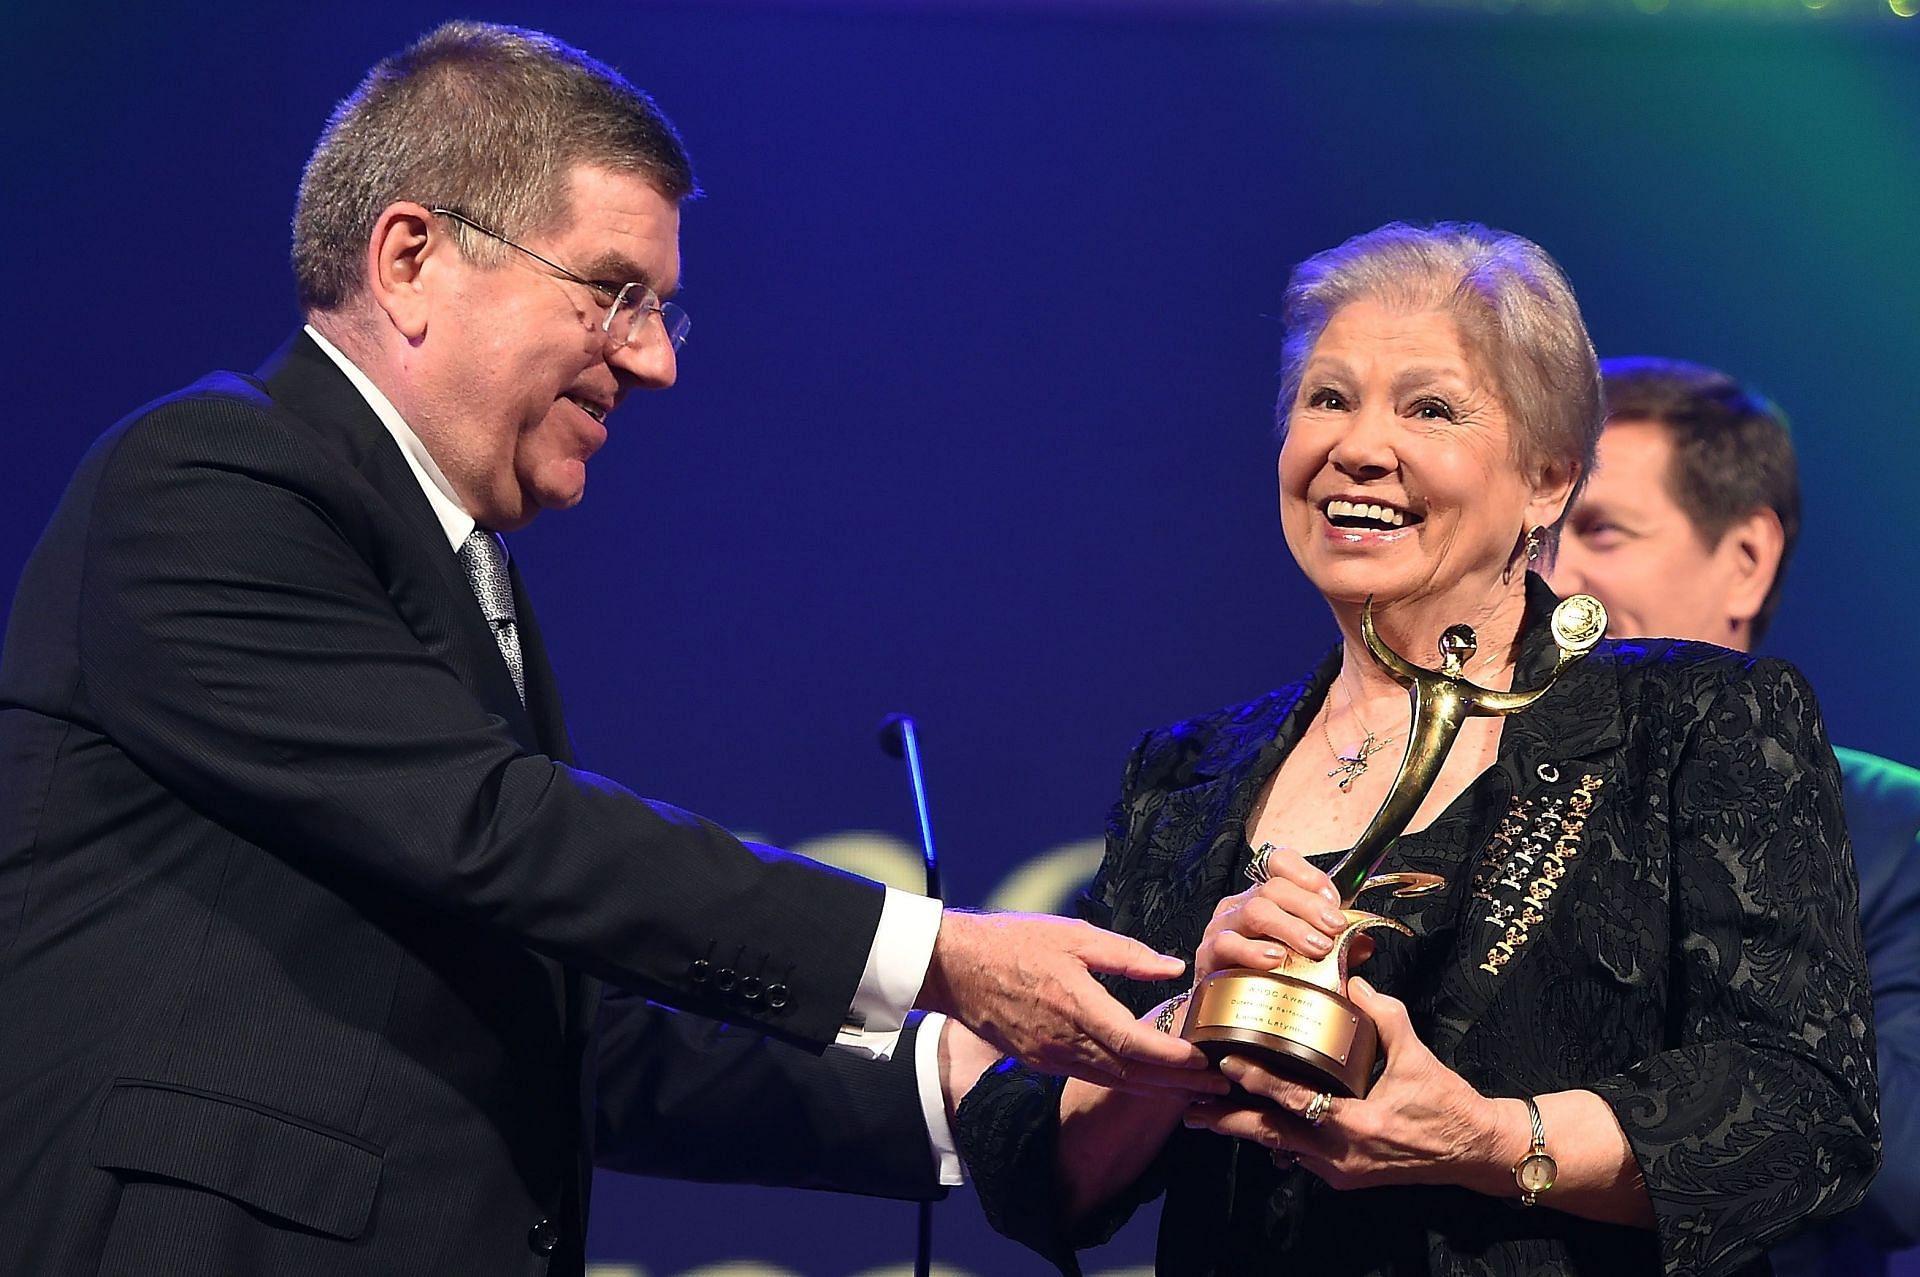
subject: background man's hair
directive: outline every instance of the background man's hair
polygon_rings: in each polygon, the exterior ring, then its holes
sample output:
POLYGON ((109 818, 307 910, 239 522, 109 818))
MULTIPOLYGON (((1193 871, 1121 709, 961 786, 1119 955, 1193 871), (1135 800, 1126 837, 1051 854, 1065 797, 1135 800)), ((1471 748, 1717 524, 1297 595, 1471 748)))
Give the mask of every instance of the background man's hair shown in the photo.
POLYGON ((1607 360, 1601 364, 1608 421, 1646 420, 1665 425, 1673 442, 1673 462, 1667 480, 1671 493, 1706 546, 1715 547, 1732 523, 1763 507, 1775 511, 1784 533, 1783 555, 1762 607, 1752 622, 1752 641, 1759 642, 1776 614, 1789 560, 1800 532, 1801 512, 1797 467, 1786 417, 1773 403, 1719 370, 1675 360, 1632 356, 1607 360))
MULTIPOLYGON (((375 66, 354 92, 335 108, 304 171, 294 217, 292 259, 301 309, 334 311, 362 290, 368 238, 381 211, 397 200, 452 207, 511 239, 564 228, 570 213, 569 178, 582 164, 640 176, 671 201, 683 201, 698 190, 689 160, 675 128, 648 97, 612 68, 543 33, 508 26, 458 21, 441 26, 375 66)), ((512 250, 449 219, 443 220, 465 255, 487 264, 512 250)))

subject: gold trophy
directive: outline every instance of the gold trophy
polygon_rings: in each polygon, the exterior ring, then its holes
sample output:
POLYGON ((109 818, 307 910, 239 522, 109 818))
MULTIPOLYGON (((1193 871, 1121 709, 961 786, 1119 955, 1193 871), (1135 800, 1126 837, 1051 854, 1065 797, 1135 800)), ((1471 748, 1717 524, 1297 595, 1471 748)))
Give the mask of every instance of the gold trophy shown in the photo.
MULTIPOLYGON (((1550 624, 1559 654, 1555 669, 1541 686, 1527 691, 1495 691, 1465 679, 1462 668, 1478 647, 1470 626, 1452 625, 1440 637, 1441 669, 1432 670, 1411 663, 1389 648, 1375 632, 1370 596, 1361 617, 1363 638, 1376 661, 1408 689, 1413 708, 1406 752, 1385 800, 1356 843, 1329 871, 1347 921, 1327 956, 1316 960, 1292 953, 1272 970, 1237 968, 1213 972, 1199 983, 1190 1002, 1183 1036, 1216 1060, 1228 1054, 1245 1055, 1271 1071, 1339 1097, 1364 1097, 1371 1084, 1378 1046, 1377 1026, 1345 995, 1351 941, 1363 931, 1384 927, 1413 935, 1403 923, 1352 907, 1364 892, 1391 887, 1399 898, 1424 894, 1445 885, 1438 875, 1408 872, 1376 874, 1433 785, 1466 717, 1514 714, 1539 700, 1567 668, 1593 648, 1606 630, 1606 609, 1590 595, 1574 595, 1558 604, 1550 624)), ((1257 882, 1266 879, 1263 854, 1247 870, 1257 882)))

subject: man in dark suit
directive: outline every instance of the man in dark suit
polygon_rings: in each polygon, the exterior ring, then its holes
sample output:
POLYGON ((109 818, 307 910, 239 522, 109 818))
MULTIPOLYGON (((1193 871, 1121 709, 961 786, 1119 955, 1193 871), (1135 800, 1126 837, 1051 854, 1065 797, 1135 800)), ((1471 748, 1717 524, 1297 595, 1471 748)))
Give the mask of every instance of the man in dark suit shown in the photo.
POLYGON ((0 663, 0 1262, 5 1273, 393 1275, 579 1272, 590 1158, 624 1169, 923 1196, 939 1191, 927 1125, 943 1121, 932 1066, 939 1032, 902 1025, 909 1005, 947 1013, 1040 1066, 1138 1085, 1207 1086, 1191 1047, 1138 1028, 1089 971, 1165 979, 1180 965, 1112 935, 1058 919, 964 914, 762 847, 575 767, 539 632, 498 534, 578 501, 608 413, 633 389, 670 386, 686 321, 675 305, 679 204, 694 185, 679 139, 650 101, 608 68, 538 33, 452 23, 379 65, 335 113, 306 170, 296 214, 294 264, 307 327, 256 377, 219 372, 133 415, 102 438, 82 463, 22 577, 0 663))
MULTIPOLYGON (((1794 453, 1785 420, 1768 401, 1720 371, 1672 360, 1629 357, 1602 363, 1608 422, 1598 447, 1596 468, 1569 517, 1552 583, 1561 593, 1588 591, 1606 603, 1614 634, 1701 639, 1745 652, 1759 643, 1778 607, 1787 566, 1799 529, 1801 507, 1794 453)), ((1920 946, 1920 772, 1858 750, 1836 749, 1843 776, 1843 797, 1859 883, 1861 918, 1873 995, 1883 1135, 1883 1165, 1864 1203, 1852 1213, 1777 1247, 1771 1257, 1779 1277, 1858 1277, 1887 1271, 1887 1252, 1920 1244, 1920 946)))

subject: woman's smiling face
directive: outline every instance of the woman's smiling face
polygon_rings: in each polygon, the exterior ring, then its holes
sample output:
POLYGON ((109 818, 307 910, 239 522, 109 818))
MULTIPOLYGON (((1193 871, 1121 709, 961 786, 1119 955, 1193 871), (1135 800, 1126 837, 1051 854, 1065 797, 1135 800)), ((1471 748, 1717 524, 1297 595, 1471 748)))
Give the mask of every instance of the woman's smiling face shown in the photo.
POLYGON ((1358 603, 1371 594, 1381 602, 1458 598, 1463 616, 1483 607, 1528 528, 1557 520, 1569 482, 1527 475, 1518 460, 1513 428, 1501 396, 1466 350, 1452 314, 1442 310, 1400 311, 1363 298, 1343 306, 1326 324, 1305 366, 1279 457, 1280 514, 1288 546, 1307 577, 1330 601, 1358 603))

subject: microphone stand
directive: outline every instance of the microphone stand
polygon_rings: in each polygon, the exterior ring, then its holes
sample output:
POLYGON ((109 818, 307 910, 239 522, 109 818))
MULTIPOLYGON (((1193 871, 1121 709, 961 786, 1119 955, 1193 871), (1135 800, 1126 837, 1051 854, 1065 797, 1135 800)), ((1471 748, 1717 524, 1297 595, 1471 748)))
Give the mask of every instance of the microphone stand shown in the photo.
MULTIPOLYGON (((941 895, 938 862, 927 803, 924 774, 922 769, 915 725, 912 718, 896 712, 883 721, 879 736, 881 748, 890 756, 905 762, 911 782, 922 842, 925 894, 936 899, 941 895)), ((931 1277, 933 1202, 918 1202, 915 1277, 931 1277)))

